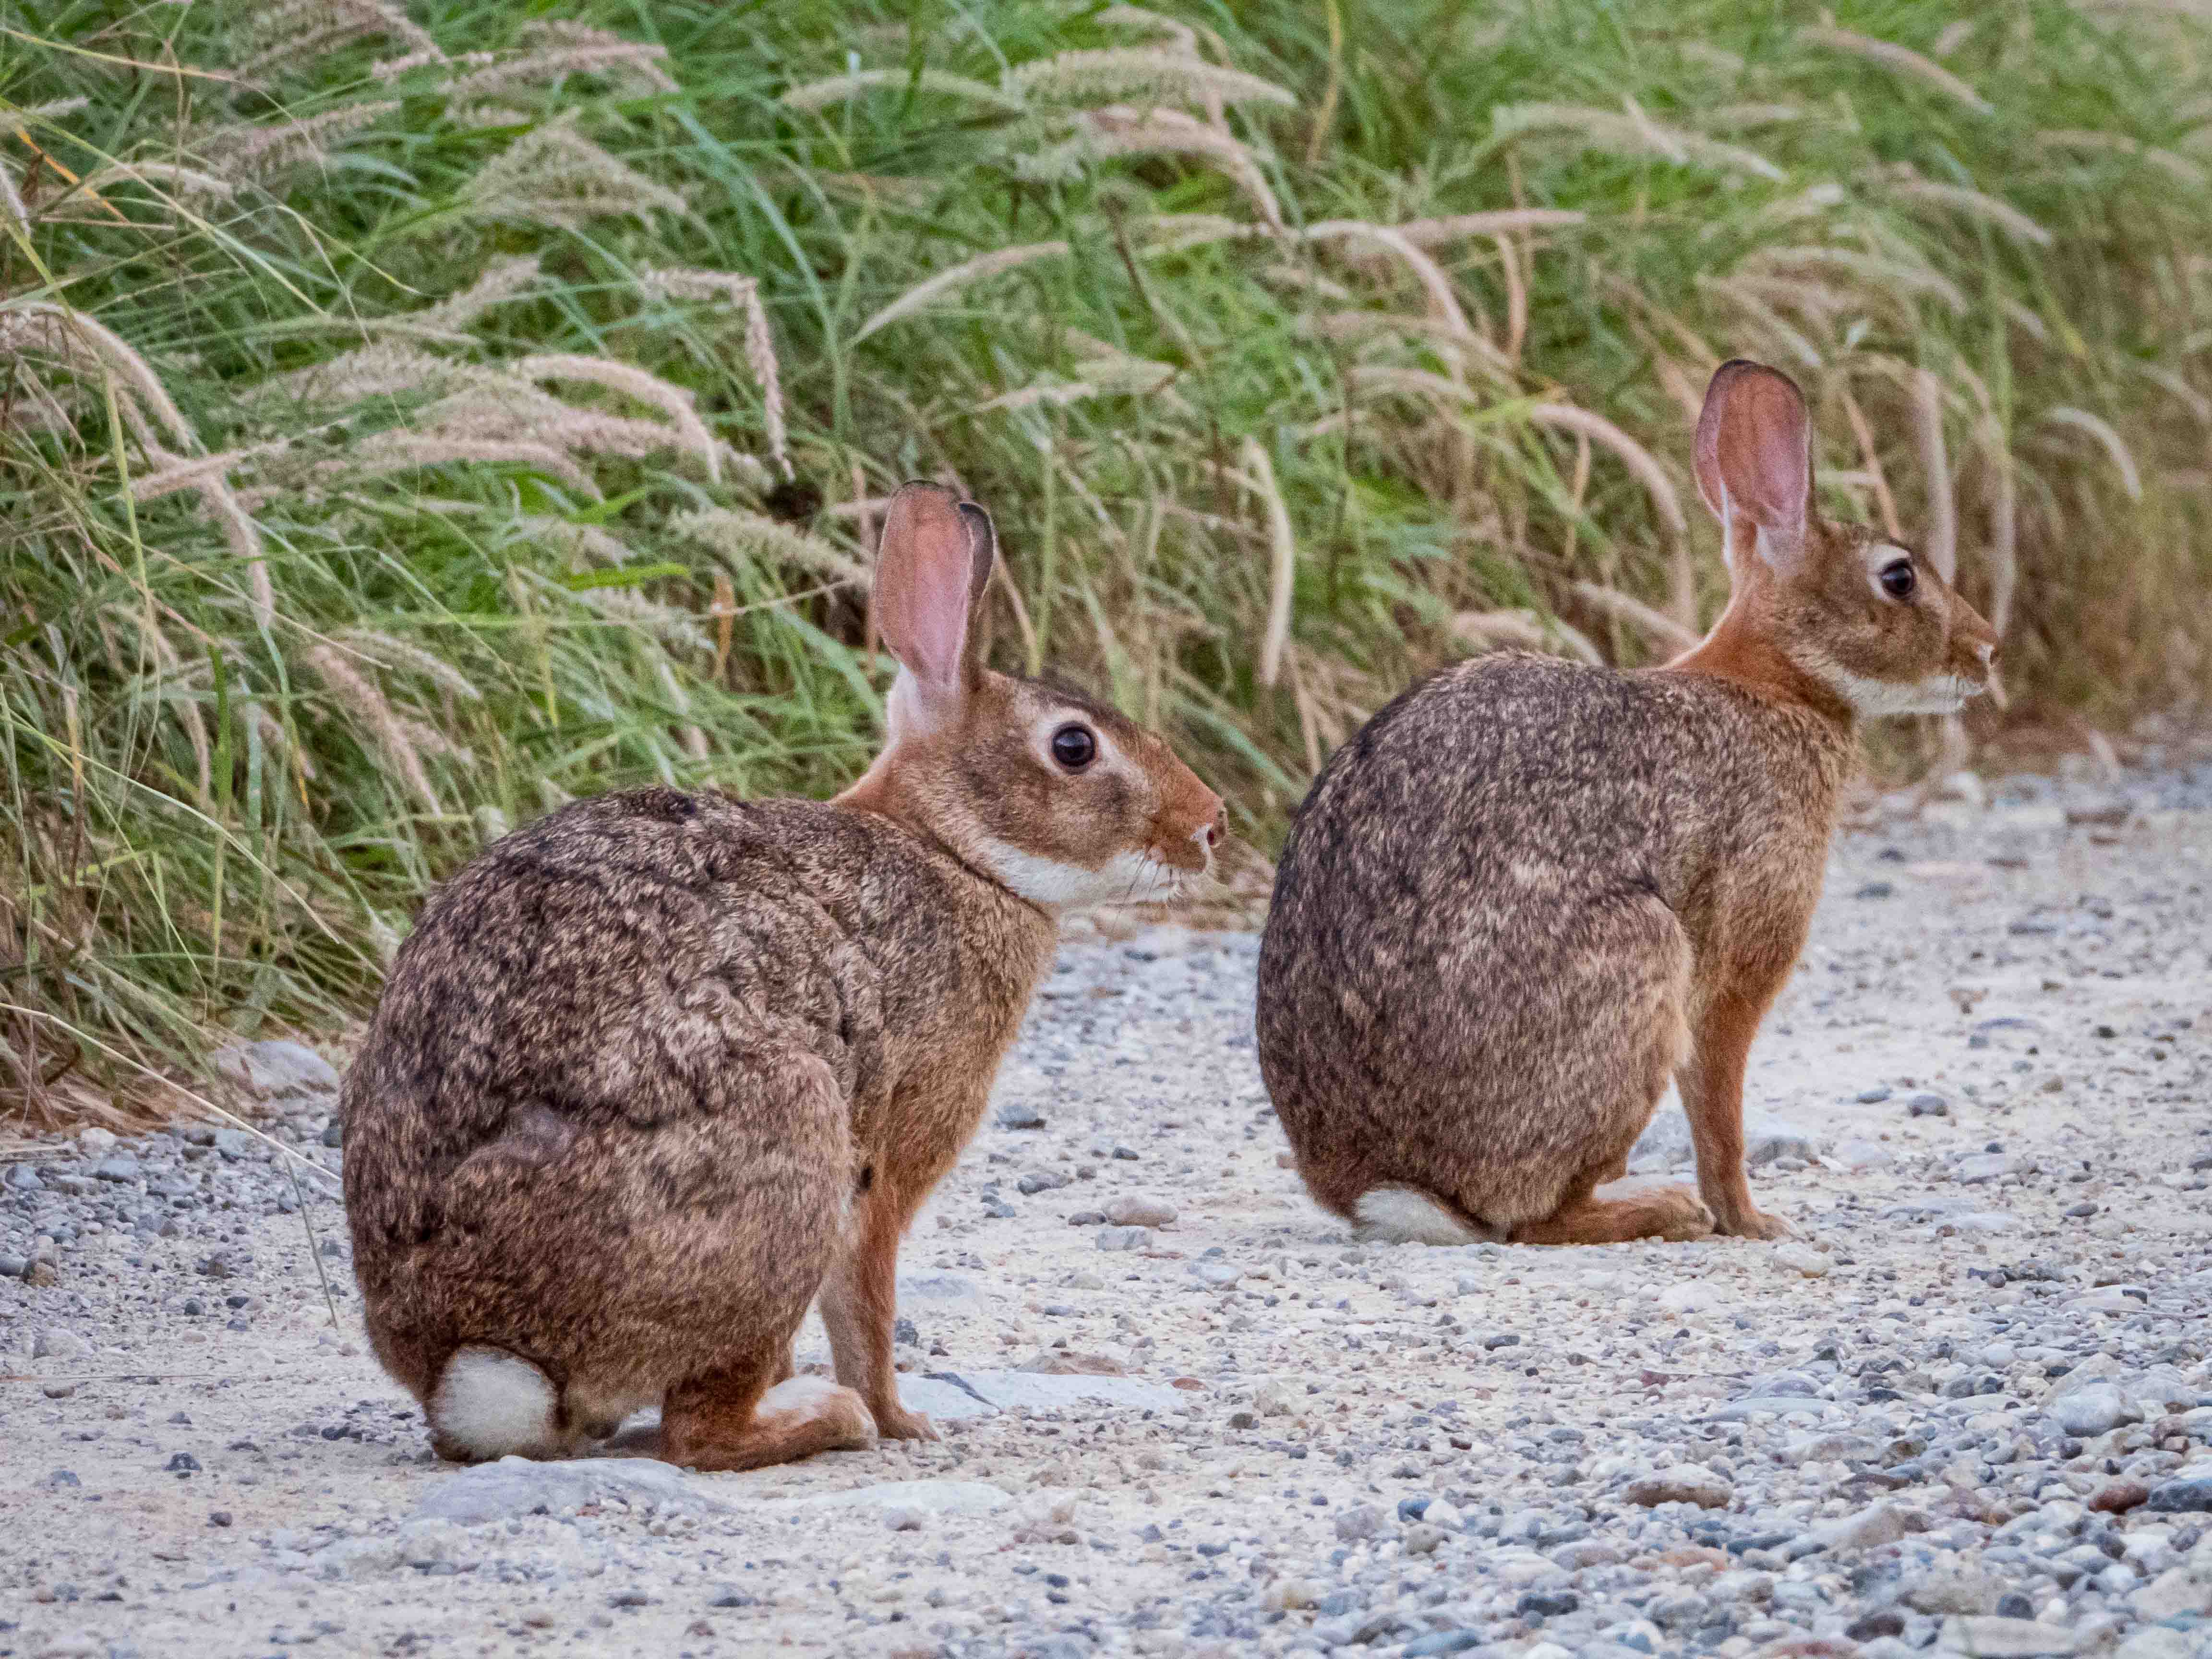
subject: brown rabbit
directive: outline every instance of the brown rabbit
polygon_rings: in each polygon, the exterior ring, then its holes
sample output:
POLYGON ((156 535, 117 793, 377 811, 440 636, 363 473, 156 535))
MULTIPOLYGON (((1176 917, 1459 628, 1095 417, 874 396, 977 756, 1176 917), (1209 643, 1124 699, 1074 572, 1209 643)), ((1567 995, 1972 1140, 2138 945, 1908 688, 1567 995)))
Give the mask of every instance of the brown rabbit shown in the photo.
POLYGON ((438 1452, 453 1459, 562 1455, 648 1403, 662 1406, 659 1455, 701 1468, 744 1468, 933 1429, 898 1401, 892 1362, 896 1255, 903 1229, 979 1124, 999 1062, 1053 953, 1058 911, 1073 904, 1166 896, 1210 869, 1222 805, 1153 735, 1060 688, 989 672, 974 625, 995 556, 988 516, 937 485, 908 484, 888 509, 875 587, 881 634, 902 665, 888 701, 889 743, 861 781, 834 801, 750 800, 655 788, 574 804, 494 845, 427 902, 345 1085, 344 1185, 369 1331, 380 1359, 424 1405, 438 1452), (841 1385, 791 1376, 791 1339, 818 1293, 841 1385))
POLYGON ((1281 860, 1259 964, 1257 1028, 1262 1071, 1307 1185, 1322 1205, 1386 1238, 1577 1243, 1711 1232, 1773 1239, 1790 1229, 1753 1206, 1742 1168, 1741 1095, 1749 1044, 1804 944, 1861 716, 1954 710, 1992 684, 1997 641, 1989 625, 1913 552, 1814 513, 1810 421, 1796 386, 1779 372, 1738 360, 1717 371, 1695 438, 1700 492, 1722 523, 1733 595, 1708 637, 1663 668, 1630 673, 1515 653, 1480 657, 1446 669, 1396 698, 1331 759, 1300 811, 1281 860), (1679 1085, 1697 1150, 1698 1183, 1604 1197, 1672 1077, 1679 1085))

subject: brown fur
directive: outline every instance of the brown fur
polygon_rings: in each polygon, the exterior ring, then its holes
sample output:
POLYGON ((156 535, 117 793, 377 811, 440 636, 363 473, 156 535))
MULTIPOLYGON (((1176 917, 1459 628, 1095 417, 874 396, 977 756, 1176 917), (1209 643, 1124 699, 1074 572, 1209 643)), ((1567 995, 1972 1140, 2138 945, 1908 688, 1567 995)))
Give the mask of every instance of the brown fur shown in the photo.
POLYGON ((1699 479, 1727 530, 1732 601, 1705 642, 1665 668, 1631 674, 1510 653, 1462 662, 1401 696, 1331 760, 1300 811, 1282 859, 1260 963, 1258 1030, 1262 1071, 1309 1188, 1327 1208, 1356 1219, 1363 1197, 1395 1188, 1425 1197, 1468 1235, 1555 1244, 1721 1232, 1773 1238, 1789 1228, 1754 1206, 1742 1171, 1741 1088, 1751 1039, 1800 953, 1818 896, 1840 791, 1855 761, 1857 707, 1990 684, 1996 640, 1985 623, 1923 562, 1905 599, 1882 592, 1877 574, 1906 554, 1810 513, 1809 429, 1794 386, 1773 371, 1734 363, 1717 374, 1699 434, 1699 479), (1680 1089, 1698 1153, 1698 1186, 1606 1196, 1672 1076, 1680 1089))
MULTIPOLYGON (((898 1239, 981 1121, 997 1066, 1053 953, 1056 908, 998 874, 1010 846, 1054 872, 1097 870, 1117 855, 1150 848, 1165 888, 1209 867, 1221 804, 1151 735, 1078 697, 988 672, 969 632, 953 678, 894 693, 893 738, 864 782, 836 802, 746 801, 660 789, 575 803, 495 844, 432 897, 400 956, 345 1091, 345 1189, 372 1342, 386 1368, 432 1409, 434 1443, 449 1455, 488 1455, 436 1420, 440 1377, 463 1346, 518 1355, 549 1378, 558 1401, 549 1448, 603 1437, 636 1406, 662 1404, 661 1455, 704 1468, 747 1468, 872 1438, 934 1433, 898 1402, 890 1358, 898 1239), (790 1340, 818 1292, 842 1390, 817 1391, 805 1408, 756 1410, 767 1389, 790 1375, 790 1340), (1073 720, 1099 734, 1098 762, 1070 776, 1029 738, 1073 720)), ((970 538, 978 593, 993 556, 987 519, 934 486, 908 486, 888 519, 878 584, 939 593, 945 576, 923 556, 954 530, 970 538)))

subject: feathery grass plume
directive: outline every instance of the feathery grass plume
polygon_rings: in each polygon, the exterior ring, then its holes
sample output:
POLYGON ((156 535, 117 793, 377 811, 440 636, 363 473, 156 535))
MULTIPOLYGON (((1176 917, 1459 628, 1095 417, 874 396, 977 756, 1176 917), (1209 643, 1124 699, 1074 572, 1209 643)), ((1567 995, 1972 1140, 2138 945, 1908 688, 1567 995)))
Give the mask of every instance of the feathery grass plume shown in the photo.
POLYGON ((1694 118, 1702 128, 1711 131, 1743 132, 1803 120, 1806 112, 1798 106, 1768 102, 1749 102, 1720 106, 1697 113, 1694 118))
POLYGON ((540 284, 543 278, 541 263, 536 256, 495 258, 467 287, 428 307, 401 317, 378 319, 386 324, 404 322, 414 332, 459 338, 489 311, 521 296, 540 284))
POLYGON ((156 428, 190 451, 200 447, 197 434, 173 401, 158 375, 139 354, 111 330, 82 313, 40 300, 15 300, 0 303, 0 354, 46 355, 82 379, 103 374, 113 375, 123 394, 118 404, 144 447, 157 445, 156 428))
POLYGON ((918 71, 884 69, 856 70, 788 88, 779 100, 788 108, 804 112, 820 111, 849 100, 875 88, 883 88, 902 91, 910 86, 919 91, 984 104, 1006 112, 1021 113, 1028 107, 1019 93, 946 71, 924 67, 918 71))
POLYGON ((744 352, 748 367, 762 394, 763 425, 770 457, 787 480, 795 476, 787 449, 787 434, 781 368, 767 311, 756 279, 734 273, 677 267, 643 269, 638 277, 641 289, 669 298, 725 301, 741 309, 744 321, 744 352))
POLYGON ((1493 134, 1499 138, 1556 137, 1586 149, 1632 158, 1653 157, 1679 166, 1695 166, 1721 172, 1747 173, 1778 182, 1786 176, 1779 167, 1753 151, 1699 134, 1662 125, 1649 118, 1632 99, 1625 113, 1585 106, 1542 102, 1499 104, 1492 110, 1493 134))
POLYGON ((1917 80, 1980 115, 1993 114, 1993 106, 1964 80, 1925 56, 1903 46, 1828 26, 1809 26, 1798 30, 1799 40, 1860 58, 1917 80))
POLYGON ((936 273, 911 288, 864 322, 848 341, 850 345, 859 343, 887 325, 928 307, 941 297, 958 291, 971 283, 1041 258, 1066 256, 1070 246, 1065 241, 1054 240, 1002 248, 975 257, 936 273))
POLYGON ((391 431, 366 439, 347 459, 323 463, 312 475, 326 486, 351 478, 465 463, 516 465, 540 471, 599 499, 600 492, 590 477, 561 448, 547 442, 391 431))
POLYGON ((1139 228, 1146 258, 1185 252, 1224 240, 1254 240, 1269 234, 1266 227, 1212 213, 1164 214, 1148 220, 1139 228))
POLYGON ((1094 21, 1100 25, 1170 40, 1175 50, 1189 56, 1197 56, 1199 49, 1198 32, 1192 26, 1145 7, 1128 3, 1111 3, 1096 15, 1094 21))
POLYGON ((1516 648, 1555 655, 1568 655, 1591 665, 1601 665, 1604 659, 1587 636, 1566 623, 1529 609, 1519 608, 1485 611, 1462 611, 1450 618, 1449 631, 1457 638, 1481 648, 1516 648))
POLYGON ((1075 118, 1076 136, 1064 149, 1073 155, 1099 159, 1150 155, 1181 155, 1217 162, 1243 192, 1270 230, 1279 234, 1285 226, 1279 204, 1251 150, 1232 136, 1181 111, 1160 108, 1141 111, 1123 104, 1081 112, 1075 118))
MULTIPOLYGON (((1518 392, 1520 382, 1516 368, 1500 349, 1479 336, 1453 327, 1437 318, 1369 310, 1349 310, 1301 317, 1298 326, 1320 338, 1353 343, 1384 337, 1424 341, 1436 347, 1440 356, 1456 355, 1486 374, 1503 389, 1518 392)), ((1356 374, 1386 376, 1374 383, 1387 386, 1387 377, 1397 366, 1370 363, 1352 366, 1356 374)), ((1417 382, 1409 381, 1401 390, 1421 390, 1417 382)), ((1410 375, 1425 375, 1426 370, 1404 369, 1410 375)), ((1457 385, 1447 377, 1436 376, 1444 385, 1457 385)))
POLYGON ((523 536, 537 544, 562 552, 571 570, 583 570, 597 566, 621 568, 635 556, 628 545, 603 526, 536 514, 523 517, 517 526, 523 536))
POLYGON ((594 219, 606 217, 647 219, 653 210, 680 216, 689 213, 688 204, 678 192, 639 173, 584 136, 579 129, 580 112, 572 109, 518 138, 477 173, 465 188, 465 200, 477 218, 535 224, 578 231, 594 219))
POLYGON ((1663 652, 1679 654, 1697 646, 1700 637, 1693 629, 1629 595, 1595 581, 1584 580, 1574 583, 1572 591, 1589 606, 1637 629, 1663 652))
POLYGON ((1368 245, 1382 250, 1401 262, 1418 279, 1425 291, 1431 313, 1456 334, 1471 335, 1474 333, 1447 276, 1437 262, 1395 228, 1354 220, 1328 220, 1308 226, 1304 234, 1306 241, 1323 245, 1342 242, 1368 245))
POLYGON ((449 695, 466 702, 482 702, 483 693, 460 670, 424 647, 377 629, 358 625, 337 629, 329 636, 332 641, 344 645, 351 653, 368 659, 386 669, 412 672, 432 683, 449 695))
POLYGON ((796 568, 838 585, 860 585, 868 580, 868 568, 826 542, 761 514, 738 508, 707 507, 687 510, 669 520, 670 530, 720 557, 738 574, 760 567, 796 568))
POLYGON ((1273 688, 1279 678, 1291 627, 1296 566, 1296 545, 1290 516, 1268 450, 1256 437, 1246 436, 1240 452, 1243 474, 1260 500, 1266 516, 1270 564, 1267 607, 1257 670, 1260 684, 1273 688))
POLYGON ((450 106, 497 101, 526 88, 557 90, 571 75, 599 75, 632 96, 676 92, 678 85, 664 68, 668 54, 665 46, 628 40, 613 33, 571 20, 541 18, 528 23, 522 33, 526 49, 514 56, 482 55, 492 58, 447 82, 440 90, 450 106))
POLYGON ((443 62, 446 56, 433 38, 406 16, 400 5, 384 0, 278 0, 247 8, 244 46, 248 54, 238 67, 246 79, 258 79, 273 71, 300 69, 356 40, 380 36, 401 46, 408 55, 426 62, 443 62))
POLYGON ((32 216, 23 198, 11 167, 3 161, 0 161, 0 217, 4 217, 13 234, 27 245, 33 223, 32 216))
POLYGON ((515 373, 534 380, 579 381, 599 385, 660 410, 668 416, 680 439, 702 456, 712 482, 720 482, 719 456, 714 440, 696 412, 692 394, 638 368, 608 358, 572 354, 545 354, 520 358, 511 366, 515 373))
POLYGON ((2143 495, 2142 475, 2129 446, 2108 421, 2092 412, 2075 406, 2059 405, 2045 410, 2039 418, 2042 422, 2066 427, 2087 434, 2103 449, 2118 476, 2123 489, 2130 501, 2140 501, 2143 495))
POLYGON ((1955 283, 1925 264, 1893 258, 1848 248, 1823 246, 1790 246, 1759 248, 1746 257, 1739 270, 1767 276, 1824 271, 1893 299, 1909 321, 1914 318, 1914 302, 1923 297, 1932 298, 1954 315, 1964 315, 1968 308, 1966 296, 1955 283))
POLYGON ((197 774, 197 799, 204 805, 212 802, 212 744, 197 700, 187 693, 189 678, 171 641, 150 614, 142 613, 134 617, 139 635, 160 666, 161 675, 150 689, 156 702, 173 707, 185 731, 194 754, 197 774))
POLYGON ((1515 209, 1482 211, 1426 218, 1403 222, 1391 228, 1398 235, 1418 248, 1427 249, 1460 240, 1492 237, 1535 230, 1572 228, 1588 223, 1589 215, 1583 210, 1555 209, 1515 209))
POLYGON ((519 573, 532 588, 562 604, 576 605, 622 627, 632 629, 666 646, 674 646, 697 653, 706 653, 713 648, 706 633, 690 612, 650 599, 633 587, 583 586, 572 587, 539 572, 525 568, 519 573))
POLYGON ((205 509, 216 522, 233 556, 240 562, 246 573, 256 625, 265 631, 274 625, 276 610, 275 592, 258 526, 223 471, 202 476, 195 486, 205 509))
POLYGON ((164 189, 180 196, 203 195, 226 201, 235 195, 234 184, 210 173, 174 163, 149 159, 109 162, 83 177, 80 188, 93 195, 113 191, 120 185, 137 183, 159 194, 164 189))
POLYGON ((191 149, 202 159, 209 173, 232 182, 271 183, 304 167, 322 165, 334 144, 400 107, 397 100, 366 100, 341 105, 308 117, 285 117, 265 123, 248 123, 204 129, 190 137, 191 149))
POLYGON ((309 647, 303 654, 335 700, 355 714, 368 730, 380 752, 432 815, 441 815, 443 810, 418 753, 381 691, 373 681, 356 669, 335 646, 324 641, 309 647))
POLYGON ((1002 77, 1002 86, 1023 104, 1086 105, 1106 100, 1158 104, 1179 102, 1206 108, 1255 101, 1292 108, 1297 100, 1289 91, 1255 74, 1208 64, 1184 52, 1139 48, 1074 49, 1012 66, 1002 77))
POLYGON ((1967 186, 1948 184, 1912 176, 1897 179, 1887 186, 1893 193, 1907 200, 1924 203, 1984 221, 2014 240, 2039 247, 2049 247, 2053 242, 2052 234, 2025 212, 1999 198, 1967 186))
POLYGON ((2082 155, 2113 155, 2133 158, 2156 167, 2191 188, 2202 189, 2207 185, 2207 172, 2197 163, 2170 150, 2145 144, 2127 133, 2076 129, 2059 129, 2040 131, 2035 137, 2044 149, 2082 155))
POLYGON ((1943 428, 1944 403, 1942 382, 1932 371, 1922 367, 1914 371, 1910 384, 1914 435, 1928 501, 1923 550, 1946 582, 1955 580, 1957 562, 1957 510, 1943 428))

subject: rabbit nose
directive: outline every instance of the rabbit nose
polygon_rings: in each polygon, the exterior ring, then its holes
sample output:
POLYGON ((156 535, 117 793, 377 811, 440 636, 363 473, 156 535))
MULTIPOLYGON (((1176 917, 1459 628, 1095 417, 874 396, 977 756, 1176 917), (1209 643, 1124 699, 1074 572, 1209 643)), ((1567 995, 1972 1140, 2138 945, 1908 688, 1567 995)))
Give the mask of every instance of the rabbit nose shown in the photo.
POLYGON ((1984 667, 1994 667, 1999 647, 1995 641, 1985 641, 1978 643, 1977 647, 1978 653, 1984 667))
POLYGON ((1198 837, 1208 849, 1217 848, 1225 834, 1225 805, 1218 805, 1213 818, 1201 829, 1198 837))

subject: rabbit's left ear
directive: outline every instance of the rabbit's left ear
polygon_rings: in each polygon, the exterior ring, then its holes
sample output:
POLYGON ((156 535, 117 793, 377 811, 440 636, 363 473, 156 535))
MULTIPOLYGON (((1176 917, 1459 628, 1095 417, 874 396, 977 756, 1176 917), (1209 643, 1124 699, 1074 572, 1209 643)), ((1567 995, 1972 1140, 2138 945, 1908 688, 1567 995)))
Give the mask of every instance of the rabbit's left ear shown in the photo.
POLYGON ((921 711, 933 726, 956 720, 984 674, 981 631, 975 625, 995 557, 995 537, 988 514, 979 506, 933 483, 908 483, 896 494, 886 513, 874 585, 878 625, 889 648, 912 678, 921 711))
POLYGON ((1719 368, 1709 386, 1695 436, 1695 460, 1700 495, 1723 526, 1724 550, 1733 564, 1737 520, 1754 527, 1756 550, 1778 573, 1793 567, 1802 554, 1811 508, 1813 477, 1811 422, 1802 397, 1794 382, 1781 372, 1747 360, 1733 360, 1719 368))

